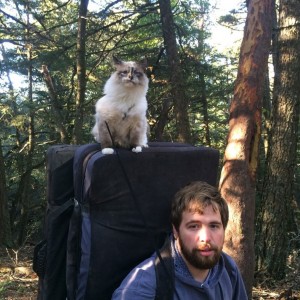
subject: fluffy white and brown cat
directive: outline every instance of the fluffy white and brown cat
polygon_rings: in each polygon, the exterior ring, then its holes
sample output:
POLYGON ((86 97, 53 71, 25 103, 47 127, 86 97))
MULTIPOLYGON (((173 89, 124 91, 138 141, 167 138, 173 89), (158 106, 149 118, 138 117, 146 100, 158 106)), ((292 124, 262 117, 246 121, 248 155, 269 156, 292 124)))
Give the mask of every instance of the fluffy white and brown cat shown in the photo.
POLYGON ((104 96, 98 100, 96 104, 95 125, 91 132, 95 138, 101 145, 103 154, 113 154, 113 144, 117 147, 132 149, 133 152, 141 152, 143 147, 147 147, 147 135, 148 127, 146 115, 147 107, 146 95, 149 81, 145 73, 147 65, 146 59, 139 62, 127 61, 123 61, 113 56, 113 62, 116 70, 109 78, 104 87, 104 96), (110 137, 107 124, 111 133, 110 137))

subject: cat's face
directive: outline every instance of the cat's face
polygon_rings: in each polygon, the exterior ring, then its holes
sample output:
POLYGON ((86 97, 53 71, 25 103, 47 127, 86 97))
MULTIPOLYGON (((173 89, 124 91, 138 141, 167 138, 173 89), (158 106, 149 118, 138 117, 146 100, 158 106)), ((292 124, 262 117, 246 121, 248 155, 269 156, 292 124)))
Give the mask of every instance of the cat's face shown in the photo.
POLYGON ((132 87, 136 85, 143 85, 147 84, 147 78, 144 72, 144 71, 146 67, 146 61, 136 62, 129 61, 129 62, 122 61, 117 59, 118 58, 113 57, 114 61, 114 65, 116 69, 116 76, 118 81, 123 84, 127 87, 132 87))

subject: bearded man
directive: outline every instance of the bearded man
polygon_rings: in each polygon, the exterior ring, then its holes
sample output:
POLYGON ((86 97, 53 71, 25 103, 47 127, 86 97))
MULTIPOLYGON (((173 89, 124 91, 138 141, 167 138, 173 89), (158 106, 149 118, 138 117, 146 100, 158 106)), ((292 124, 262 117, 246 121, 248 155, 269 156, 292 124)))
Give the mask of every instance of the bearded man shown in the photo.
POLYGON ((166 242, 158 258, 155 254, 134 268, 127 276, 113 295, 112 300, 144 300, 148 299, 181 300, 197 299, 224 300, 244 300, 248 299, 242 278, 236 264, 232 258, 222 251, 225 235, 225 231, 229 216, 227 204, 216 188, 202 181, 197 181, 188 185, 177 192, 172 202, 171 213, 171 220, 173 232, 166 242))

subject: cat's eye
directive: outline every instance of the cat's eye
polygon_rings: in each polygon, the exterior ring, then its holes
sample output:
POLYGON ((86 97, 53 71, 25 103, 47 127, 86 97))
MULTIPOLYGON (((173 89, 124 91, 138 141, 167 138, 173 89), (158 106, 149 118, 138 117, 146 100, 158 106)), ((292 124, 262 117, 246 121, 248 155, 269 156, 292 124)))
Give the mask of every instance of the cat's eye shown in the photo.
POLYGON ((142 75, 142 73, 138 71, 134 71, 134 74, 139 77, 143 76, 142 75))

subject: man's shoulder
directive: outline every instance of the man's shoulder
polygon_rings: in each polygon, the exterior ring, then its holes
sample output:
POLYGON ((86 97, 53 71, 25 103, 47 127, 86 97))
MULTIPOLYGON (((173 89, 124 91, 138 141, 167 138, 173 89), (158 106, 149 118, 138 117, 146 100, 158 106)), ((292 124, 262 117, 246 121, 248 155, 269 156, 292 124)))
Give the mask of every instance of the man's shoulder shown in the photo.
POLYGON ((154 268, 155 255, 153 254, 152 256, 139 263, 134 269, 139 269, 149 271, 149 268, 154 268))
POLYGON ((140 263, 128 274, 124 280, 128 279, 130 280, 134 279, 137 283, 137 281, 142 281, 155 280, 155 266, 154 268, 155 262, 155 257, 154 255, 146 259, 140 263))
POLYGON ((238 268, 236 263, 232 257, 226 253, 224 252, 222 252, 222 255, 221 255, 223 259, 224 264, 226 269, 236 269, 238 268))
POLYGON ((244 285, 243 280, 238 267, 236 263, 233 258, 224 252, 222 252, 222 256, 223 260, 224 268, 229 277, 230 280, 233 293, 233 299, 245 300, 248 299, 244 285))
POLYGON ((222 278, 223 277, 225 273, 226 273, 230 280, 232 286, 235 287, 236 283, 240 276, 237 264, 236 263, 232 257, 224 252, 222 252, 222 260, 221 264, 223 269, 222 275, 223 274, 222 278))
POLYGON ((153 299, 153 296, 155 296, 156 286, 156 279, 154 263, 155 258, 156 257, 152 256, 145 260, 135 267, 125 278, 119 287, 114 293, 112 299, 133 299, 132 296, 136 299, 153 299))

